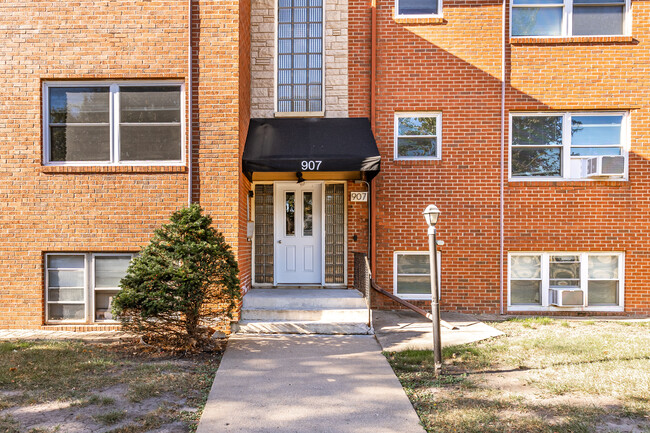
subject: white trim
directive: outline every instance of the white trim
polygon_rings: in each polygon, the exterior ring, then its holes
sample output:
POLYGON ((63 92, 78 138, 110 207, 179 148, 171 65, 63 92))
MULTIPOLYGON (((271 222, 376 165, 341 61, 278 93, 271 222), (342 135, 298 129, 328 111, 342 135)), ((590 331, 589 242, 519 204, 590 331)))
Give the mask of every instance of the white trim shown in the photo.
MULTIPOLYGON (((573 0, 565 0, 561 3, 551 4, 537 3, 514 5, 514 1, 510 0, 510 12, 509 37, 514 39, 521 38, 554 39, 559 39, 575 37, 579 38, 586 37, 609 37, 632 36, 632 20, 631 0, 625 0, 624 5, 624 10, 622 19, 623 23, 623 30, 622 34, 617 34, 609 35, 605 34, 583 35, 573 35, 573 0), (559 8, 562 7, 562 21, 560 27, 561 34, 557 35, 513 35, 513 9, 520 8, 559 8)), ((610 4, 603 4, 606 6, 610 4)))
POLYGON ((508 253, 507 292, 507 311, 512 312, 573 312, 577 311, 592 312, 625 312, 625 273, 625 253, 619 251, 605 252, 607 251, 589 252, 563 251, 537 252, 532 252, 528 251, 522 252, 513 251, 508 253), (577 307, 559 307, 550 305, 549 298, 549 257, 558 255, 576 255, 580 257, 581 274, 580 277, 580 287, 584 294, 583 297, 584 302, 583 306, 577 307), (588 257, 597 255, 612 256, 618 256, 618 296, 619 304, 610 306, 588 306, 588 257), (512 256, 525 256, 539 256, 541 260, 541 305, 511 305, 511 264, 512 256))
POLYGON ((443 0, 437 0, 437 13, 433 14, 399 14, 399 0, 395 0, 394 5, 394 11, 393 18, 398 19, 408 19, 431 18, 443 18, 443 0))
POLYGON ((631 143, 630 111, 601 111, 589 111, 533 112, 511 111, 509 115, 508 136, 508 181, 544 182, 581 181, 595 182, 604 180, 609 181, 625 182, 629 180, 629 155, 631 143), (624 176, 595 179, 587 177, 571 177, 570 165, 572 160, 588 158, 590 156, 571 156, 571 116, 611 116, 614 115, 621 115, 621 145, 601 146, 576 146, 580 147, 621 147, 621 155, 625 157, 625 172, 624 176), (542 117, 545 116, 562 117, 562 145, 517 145, 516 148, 562 148, 561 176, 554 177, 534 176, 512 176, 512 163, 513 139, 512 126, 514 117, 542 117))
POLYGON ((442 148, 442 112, 394 112, 394 129, 393 134, 394 140, 394 160, 400 160, 404 161, 413 160, 441 160, 442 158, 441 152, 442 148), (398 131, 399 121, 400 118, 408 118, 406 117, 427 118, 436 118, 436 156, 415 156, 399 156, 398 147, 398 139, 401 137, 434 137, 430 135, 422 135, 400 136, 398 131))
POLYGON ((181 166, 186 164, 186 113, 185 82, 180 80, 122 80, 100 81, 86 81, 49 81, 43 82, 42 92, 43 98, 43 122, 42 129, 43 135, 42 152, 42 164, 48 166, 181 166), (172 160, 150 161, 146 160, 138 161, 119 161, 120 148, 119 129, 119 86, 136 86, 140 87, 153 86, 180 86, 180 97, 179 106, 181 111, 180 116, 180 122, 181 134, 179 145, 181 149, 181 160, 172 160), (49 89, 59 87, 108 87, 109 93, 110 161, 77 161, 65 162, 49 160, 50 153, 49 114, 49 89))
MULTIPOLYGON (((398 273, 397 269, 398 265, 398 255, 423 255, 430 256, 430 251, 394 251, 393 256, 393 294, 405 300, 431 300, 431 293, 421 294, 400 294, 398 291, 397 281, 398 273)), ((441 266, 442 258, 441 251, 437 250, 437 258, 438 284, 439 298, 442 292, 441 287, 441 266)), ((430 273, 426 274, 407 274, 410 275, 430 275, 430 273)))

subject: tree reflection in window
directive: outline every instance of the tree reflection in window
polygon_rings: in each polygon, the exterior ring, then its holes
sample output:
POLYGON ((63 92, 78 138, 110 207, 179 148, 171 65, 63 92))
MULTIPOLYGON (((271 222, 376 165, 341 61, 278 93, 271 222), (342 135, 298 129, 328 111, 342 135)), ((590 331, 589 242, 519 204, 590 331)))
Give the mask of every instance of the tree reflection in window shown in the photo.
POLYGON ((512 176, 528 176, 561 177, 562 173, 561 161, 562 157, 562 116, 517 116, 512 118, 512 176))
POLYGON ((291 236, 295 235, 295 192, 287 192, 286 195, 285 205, 286 207, 286 232, 285 232, 287 236, 291 236))
POLYGON ((397 128, 397 153, 399 158, 438 157, 437 153, 438 139, 437 135, 438 129, 438 116, 429 116, 418 117, 398 117, 397 128))

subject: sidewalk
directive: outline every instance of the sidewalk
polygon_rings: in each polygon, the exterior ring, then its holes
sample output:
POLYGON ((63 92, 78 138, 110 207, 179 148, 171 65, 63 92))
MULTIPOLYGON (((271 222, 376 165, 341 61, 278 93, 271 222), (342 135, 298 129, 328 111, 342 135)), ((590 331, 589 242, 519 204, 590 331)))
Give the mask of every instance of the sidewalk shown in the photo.
MULTIPOLYGON (((385 310, 373 310, 373 325, 376 336, 383 349, 390 352, 402 351, 408 349, 431 350, 433 344, 432 327, 432 322, 414 312, 406 310, 389 311, 385 310)), ((465 344, 503 335, 502 332, 478 320, 476 316, 458 313, 442 313, 440 318, 456 328, 452 330, 441 326, 441 338, 443 347, 461 344, 465 344)))
POLYGON ((83 332, 77 331, 47 330, 35 329, 0 329, 0 340, 78 340, 98 342, 111 341, 118 341, 124 338, 129 338, 129 335, 120 331, 87 331, 83 332))
POLYGON ((254 335, 234 335, 230 340, 217 374, 198 428, 197 433, 235 432, 240 433, 424 433, 418 417, 387 361, 381 353, 381 348, 373 336, 254 335))

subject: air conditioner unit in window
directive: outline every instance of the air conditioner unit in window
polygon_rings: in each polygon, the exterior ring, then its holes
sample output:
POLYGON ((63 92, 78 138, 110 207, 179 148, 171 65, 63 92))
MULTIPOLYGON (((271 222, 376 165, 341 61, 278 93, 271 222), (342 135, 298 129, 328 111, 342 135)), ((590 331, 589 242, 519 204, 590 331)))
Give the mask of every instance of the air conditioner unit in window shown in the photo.
POLYGON ((549 291, 549 300, 551 305, 562 307, 584 306, 584 294, 582 290, 578 289, 567 289, 551 288, 549 291))
POLYGON ((615 177, 624 176, 625 172, 625 156, 602 156, 598 156, 582 159, 582 165, 583 177, 615 177))

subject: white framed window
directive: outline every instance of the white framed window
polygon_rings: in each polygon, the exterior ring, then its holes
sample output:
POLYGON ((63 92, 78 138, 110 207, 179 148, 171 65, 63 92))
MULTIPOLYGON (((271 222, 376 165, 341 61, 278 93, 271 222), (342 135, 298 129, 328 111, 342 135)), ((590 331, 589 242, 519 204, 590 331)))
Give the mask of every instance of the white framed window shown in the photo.
MULTIPOLYGON (((394 284, 393 291, 395 295, 404 299, 423 300, 431 300, 430 256, 429 252, 398 251, 394 253, 394 284)), ((439 250, 437 255, 438 263, 438 281, 440 284, 441 255, 439 250)), ((439 296, 441 291, 441 287, 439 283, 439 296)))
POLYGON ((394 156, 396 160, 437 160, 441 159, 441 143, 442 121, 442 113, 438 112, 422 113, 395 113, 394 135, 394 156))
POLYGON ((161 81, 155 82, 122 81, 118 82, 44 82, 43 87, 43 164, 48 165, 184 165, 185 119, 184 84, 180 82, 161 81))
POLYGON ((510 113, 510 150, 509 167, 510 179, 519 180, 581 180, 598 177, 606 177, 616 179, 627 179, 629 143, 629 115, 625 112, 549 112, 545 113, 510 113), (605 168, 602 172, 594 172, 590 164, 597 164, 597 168, 602 166, 604 160, 605 168))
POLYGON ((395 0, 395 18, 437 18, 442 17, 442 0, 395 0))
POLYGON ((623 311, 624 303, 624 254, 617 252, 595 252, 589 253, 567 252, 548 253, 530 252, 513 252, 509 255, 508 278, 508 308, 513 311, 544 311, 557 310, 580 311, 584 310, 595 311, 623 311))
POLYGON ((511 5, 511 37, 558 37, 581 36, 619 36, 631 34, 630 0, 512 0, 511 5))
POLYGON ((277 0, 277 11, 276 114, 288 113, 295 115, 321 115, 324 111, 324 13, 323 0, 277 0))
POLYGON ((119 292, 119 281, 126 275, 126 271, 134 255, 130 253, 48 253, 45 257, 45 283, 46 323, 72 322, 77 323, 105 322, 114 320, 111 313, 111 305, 113 297, 119 292))

